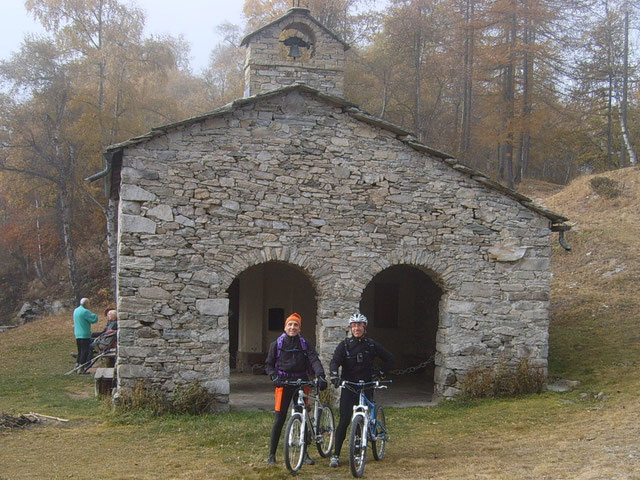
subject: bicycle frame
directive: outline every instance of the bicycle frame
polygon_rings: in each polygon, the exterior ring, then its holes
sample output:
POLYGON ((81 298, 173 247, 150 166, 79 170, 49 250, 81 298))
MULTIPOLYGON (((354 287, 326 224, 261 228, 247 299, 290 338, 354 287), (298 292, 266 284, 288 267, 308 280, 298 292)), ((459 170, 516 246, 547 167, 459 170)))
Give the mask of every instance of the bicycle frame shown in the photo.
POLYGON ((376 404, 367 398, 364 392, 371 387, 377 390, 389 388, 382 383, 391 383, 390 380, 384 382, 379 380, 372 382, 349 382, 345 380, 340 384, 340 388, 346 388, 359 395, 358 400, 358 404, 353 406, 353 413, 351 416, 351 424, 359 416, 363 417, 364 430, 362 437, 362 443, 366 450, 370 438, 374 441, 388 434, 386 428, 379 424, 376 418, 376 404), (383 431, 377 433, 378 427, 383 431))
POLYGON ((333 448, 334 420, 330 407, 323 405, 319 395, 317 380, 313 382, 298 380, 294 382, 285 382, 284 386, 298 387, 285 432, 285 463, 288 469, 294 472, 298 471, 301 467, 309 445, 314 442, 321 456, 327 457, 333 448), (306 393, 303 388, 314 386, 314 393, 306 393), (312 412, 308 404, 309 399, 313 403, 312 412), (326 430, 326 423, 329 419, 329 430, 326 430), (327 442, 326 433, 330 435, 327 442), (324 416, 327 411, 329 416, 324 416))
MULTIPOLYGON (((364 447, 367 447, 370 434, 370 429, 374 433, 379 425, 376 419, 376 407, 375 402, 371 401, 366 397, 365 390, 369 387, 376 389, 384 389, 389 388, 380 381, 370 382, 353 382, 343 381, 340 387, 349 389, 353 392, 359 394, 359 400, 358 404, 353 406, 353 411, 351 419, 351 424, 357 416, 362 416, 364 420, 364 429, 362 442, 364 447)), ((382 435, 386 435, 386 429, 383 428, 382 435)), ((373 440, 377 440, 377 436, 373 440)))
MULTIPOLYGON (((304 425, 310 431, 314 441, 317 441, 319 436, 316 431, 317 424, 319 420, 320 407, 321 402, 317 392, 310 394, 305 393, 303 387, 305 386, 314 387, 317 385, 313 382, 308 382, 299 381, 295 382, 287 382, 286 385, 300 387, 296 395, 296 401, 292 404, 291 411, 291 415, 298 413, 302 415, 304 425), (305 399, 309 399, 313 404, 313 414, 309 416, 309 407, 305 399)), ((304 435, 305 431, 303 430, 300 434, 304 435)))
POLYGON ((366 465, 367 447, 371 443, 374 460, 381 460, 384 456, 385 446, 388 439, 384 414, 380 422, 377 417, 384 410, 367 397, 365 392, 370 389, 386 389, 387 385, 382 385, 382 381, 366 382, 357 382, 343 381, 340 386, 358 395, 358 404, 354 405, 351 420, 350 442, 349 449, 349 461, 351 472, 354 477, 362 477, 366 465))

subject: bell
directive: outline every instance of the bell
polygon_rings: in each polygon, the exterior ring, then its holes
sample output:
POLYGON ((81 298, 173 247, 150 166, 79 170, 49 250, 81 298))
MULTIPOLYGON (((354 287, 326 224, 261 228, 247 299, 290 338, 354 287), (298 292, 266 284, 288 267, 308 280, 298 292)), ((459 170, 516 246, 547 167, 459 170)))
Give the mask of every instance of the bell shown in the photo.
POLYGON ((302 56, 300 49, 300 47, 307 48, 311 46, 302 39, 294 36, 288 38, 284 41, 284 45, 289 47, 290 51, 289 52, 289 56, 295 59, 302 56))
POLYGON ((292 44, 291 46, 290 44, 290 49, 289 56, 293 58, 297 58, 302 56, 301 55, 299 48, 297 44, 292 44))

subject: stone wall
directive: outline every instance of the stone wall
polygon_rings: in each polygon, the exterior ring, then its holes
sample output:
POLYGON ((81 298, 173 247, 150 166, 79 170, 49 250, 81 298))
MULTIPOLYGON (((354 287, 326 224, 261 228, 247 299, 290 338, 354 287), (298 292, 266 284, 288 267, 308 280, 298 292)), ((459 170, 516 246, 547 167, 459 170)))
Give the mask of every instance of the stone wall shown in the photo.
POLYGON ((317 294, 317 344, 325 365, 344 332, 344 321, 357 307, 366 284, 389 265, 413 265, 429 272, 442 290, 435 376, 436 394, 455 395, 459 376, 474 366, 526 359, 546 369, 550 270, 550 219, 453 168, 442 159, 412 148, 391 130, 375 127, 354 118, 344 106, 331 103, 303 89, 291 89, 239 104, 231 110, 155 133, 151 138, 124 146, 120 201, 118 309, 120 321, 118 371, 119 389, 131 388, 137 379, 145 379, 170 392, 178 385, 199 380, 216 395, 223 409, 229 390, 227 289, 238 275, 251 266, 274 260, 298 266, 308 275, 317 294))
POLYGON ((291 9, 290 14, 264 28, 246 40, 247 51, 245 65, 245 96, 250 96, 271 91, 298 83, 303 83, 322 92, 341 97, 344 91, 345 45, 332 36, 328 31, 312 20, 307 9, 291 9), (295 60, 287 55, 288 49, 283 43, 289 34, 305 39, 312 47, 308 49, 300 48, 301 56, 295 60))

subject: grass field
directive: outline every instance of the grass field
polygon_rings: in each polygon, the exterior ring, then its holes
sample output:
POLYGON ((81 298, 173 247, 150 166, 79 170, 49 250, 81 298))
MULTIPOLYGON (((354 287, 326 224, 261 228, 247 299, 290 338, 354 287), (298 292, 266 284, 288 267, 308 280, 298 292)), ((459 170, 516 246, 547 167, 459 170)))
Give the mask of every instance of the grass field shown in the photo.
MULTIPOLYGON (((568 238, 574 252, 568 254, 554 247, 552 306, 552 323, 550 331, 550 375, 581 381, 581 387, 563 395, 549 392, 520 398, 466 402, 445 402, 434 408, 387 409, 392 439, 383 462, 368 461, 365 477, 387 479, 640 479, 640 339, 638 281, 640 277, 640 208, 640 171, 636 168, 607 174, 623 183, 623 198, 606 200, 593 195, 584 178, 545 199, 546 206, 571 218, 575 225, 568 238)), ((43 318, 0 335, 0 412, 15 414, 33 412, 64 418, 69 422, 50 421, 22 429, 0 430, 0 480, 37 479, 282 479, 291 477, 281 462, 268 468, 264 463, 272 417, 265 412, 235 412, 217 415, 152 417, 143 413, 119 415, 93 396, 92 377, 60 374, 73 366, 69 355, 75 348, 69 316, 43 318)), ((303 468, 297 478, 349 478, 348 465, 332 470, 324 461, 303 468)))

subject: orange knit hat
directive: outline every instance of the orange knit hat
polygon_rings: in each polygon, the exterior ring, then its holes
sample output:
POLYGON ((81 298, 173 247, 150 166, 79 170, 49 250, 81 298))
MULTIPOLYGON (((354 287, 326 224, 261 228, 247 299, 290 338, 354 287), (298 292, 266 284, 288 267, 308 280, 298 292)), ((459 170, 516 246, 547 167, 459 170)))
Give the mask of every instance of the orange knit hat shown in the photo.
POLYGON ((301 327, 302 321, 302 317, 297 313, 293 313, 289 316, 288 316, 285 322, 285 326, 289 321, 294 321, 298 323, 301 327))

